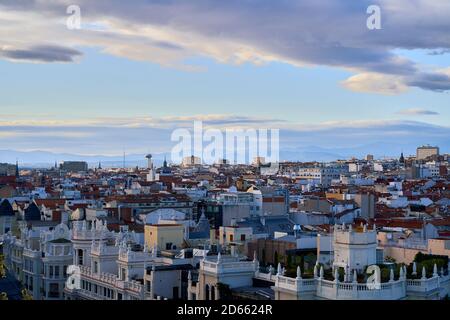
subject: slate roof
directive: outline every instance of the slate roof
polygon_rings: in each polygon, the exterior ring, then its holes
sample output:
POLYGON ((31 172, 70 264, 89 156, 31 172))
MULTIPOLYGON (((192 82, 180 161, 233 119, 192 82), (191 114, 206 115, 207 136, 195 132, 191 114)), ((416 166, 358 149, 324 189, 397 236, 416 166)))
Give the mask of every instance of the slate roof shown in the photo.
POLYGON ((0 207, 0 216, 14 216, 15 214, 13 209, 10 203, 7 199, 5 199, 1 202, 0 207))

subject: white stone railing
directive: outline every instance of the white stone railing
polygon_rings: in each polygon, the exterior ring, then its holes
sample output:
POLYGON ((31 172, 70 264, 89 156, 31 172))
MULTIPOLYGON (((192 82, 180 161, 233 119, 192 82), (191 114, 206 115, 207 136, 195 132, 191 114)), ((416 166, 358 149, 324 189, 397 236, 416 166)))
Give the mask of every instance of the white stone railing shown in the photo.
POLYGON ((80 295, 80 296, 90 300, 113 300, 113 299, 93 292, 81 289, 79 289, 78 291, 77 289, 77 294, 80 295))
POLYGON ((118 247, 114 246, 109 246, 105 244, 97 243, 95 245, 91 246, 91 254, 98 255, 118 255, 119 250, 118 247))
POLYGON ((274 275, 276 276, 271 276, 276 279, 275 280, 275 286, 281 288, 285 290, 292 291, 299 293, 304 292, 304 293, 308 292, 315 291, 317 286, 316 279, 302 279, 291 278, 283 276, 278 276, 274 275))
POLYGON ((218 262, 206 261, 202 260, 200 266, 202 270, 213 273, 225 273, 230 272, 228 273, 245 272, 256 272, 256 266, 255 262, 251 261, 246 261, 224 262, 218 262))
POLYGON ((81 276, 85 276, 103 283, 106 283, 115 286, 117 285, 118 279, 116 275, 108 273, 93 273, 90 267, 82 266, 80 266, 81 276))
POLYGON ((276 280, 275 285, 276 286, 289 290, 291 290, 297 292, 299 288, 299 284, 297 280, 296 279, 282 276, 276 276, 276 280))
MULTIPOLYGON (((345 283, 325 280, 320 278, 312 279, 298 279, 281 276, 273 276, 276 278, 275 285, 275 289, 279 289, 292 292, 292 294, 298 295, 310 293, 314 293, 318 298, 333 300, 397 300, 405 298, 406 294, 406 284, 405 280, 400 280, 392 282, 380 284, 379 288, 374 288, 366 284, 352 283, 345 283)), ((268 278, 267 274, 263 276, 259 275, 258 278, 268 278)))
POLYGON ((316 295, 321 298, 332 300, 399 300, 406 297, 406 285, 405 280, 400 280, 392 282, 381 284, 379 288, 371 288, 368 284, 346 283, 338 283, 331 281, 320 279, 316 280, 317 288, 316 295))
MULTIPOLYGON (((413 292, 429 292, 437 289, 441 286, 440 285, 441 278, 438 276, 427 279, 409 280, 407 280, 407 290, 413 292)), ((441 281, 445 281, 444 277, 441 281)))
POLYGON ((298 294, 315 292, 315 295, 320 298, 334 300, 394 300, 405 299, 407 292, 416 293, 426 293, 441 289, 443 283, 450 281, 450 275, 425 279, 412 280, 400 279, 396 281, 381 284, 377 289, 367 284, 335 282, 318 278, 312 279, 299 279, 262 273, 257 273, 255 278, 275 282, 275 289, 285 290, 294 294, 298 294))
POLYGON ((270 273, 266 273, 258 272, 257 271, 256 278, 261 280, 275 282, 277 276, 273 274, 270 273))
POLYGON ((82 230, 72 230, 72 239, 75 240, 98 240, 106 238, 110 235, 110 231, 92 229, 94 230, 84 230, 80 229, 82 230))
POLYGON ((33 250, 28 248, 24 248, 23 252, 23 256, 25 256, 31 258, 35 258, 40 256, 41 255, 41 251, 37 250, 33 250))
POLYGON ((141 262, 153 260, 154 258, 151 252, 135 251, 131 251, 127 252, 126 250, 123 250, 119 251, 119 261, 126 262, 141 262))
POLYGON ((135 294, 141 294, 143 287, 143 285, 136 281, 125 281, 119 280, 115 274, 105 273, 96 273, 92 272, 91 268, 84 266, 80 266, 81 275, 97 281, 104 284, 108 284, 117 289, 125 290, 130 291, 135 294))

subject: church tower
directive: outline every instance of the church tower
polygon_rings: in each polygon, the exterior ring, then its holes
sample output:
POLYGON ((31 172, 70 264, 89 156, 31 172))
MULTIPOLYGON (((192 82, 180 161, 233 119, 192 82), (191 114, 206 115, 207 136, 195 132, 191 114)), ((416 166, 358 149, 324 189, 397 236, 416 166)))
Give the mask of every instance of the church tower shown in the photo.
POLYGON ((16 178, 18 178, 20 174, 19 171, 18 160, 16 160, 16 165, 15 174, 16 178))

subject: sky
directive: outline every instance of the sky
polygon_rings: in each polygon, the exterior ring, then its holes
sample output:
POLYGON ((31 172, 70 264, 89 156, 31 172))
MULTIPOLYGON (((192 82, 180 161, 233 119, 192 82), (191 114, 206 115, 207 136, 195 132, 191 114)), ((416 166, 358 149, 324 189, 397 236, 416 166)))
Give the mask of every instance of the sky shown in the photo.
POLYGON ((170 136, 174 129, 192 126, 194 120, 203 120, 206 126, 217 128, 281 128, 281 149, 299 157, 306 150, 316 150, 318 158, 326 152, 338 155, 369 152, 379 155, 396 155, 402 151, 413 153, 416 146, 424 144, 439 144, 445 153, 450 151, 450 35, 450 2, 446 0, 372 0, 368 1, 304 0, 231 0, 227 1, 137 0, 130 2, 111 0, 0 0, 0 150, 32 151, 36 150, 87 155, 120 155, 124 150, 128 153, 169 152, 172 146, 170 136), (367 26, 369 5, 379 6, 381 29, 370 30, 367 26), (68 29, 67 20, 75 16, 66 10, 72 4, 80 6, 81 29, 68 29))

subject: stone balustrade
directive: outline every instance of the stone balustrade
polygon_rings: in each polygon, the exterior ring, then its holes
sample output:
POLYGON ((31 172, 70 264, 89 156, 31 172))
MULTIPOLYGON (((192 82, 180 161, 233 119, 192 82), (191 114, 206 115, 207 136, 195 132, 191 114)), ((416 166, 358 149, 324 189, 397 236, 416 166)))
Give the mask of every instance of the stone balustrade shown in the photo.
POLYGON ((255 263, 251 261, 215 261, 202 260, 201 263, 201 267, 204 271, 213 273, 217 274, 218 273, 227 273, 252 272, 256 272, 257 267, 255 263))
POLYGON ((263 273, 257 272, 255 278, 268 281, 275 281, 274 289, 289 292, 298 297, 304 294, 305 296, 313 292, 316 297, 321 299, 340 300, 399 300, 404 299, 409 295, 415 296, 418 293, 426 294, 441 290, 442 284, 450 282, 450 276, 435 276, 431 278, 415 280, 409 280, 402 278, 397 280, 379 284, 378 287, 373 284, 347 282, 331 281, 319 278, 311 279, 293 278, 267 273, 263 273))
POLYGON ((90 267, 82 266, 80 268, 80 273, 82 277, 84 276, 97 281, 101 283, 108 284, 115 288, 134 292, 136 294, 141 294, 143 287, 139 282, 133 281, 125 281, 119 280, 117 276, 113 274, 107 273, 94 273, 90 267))

